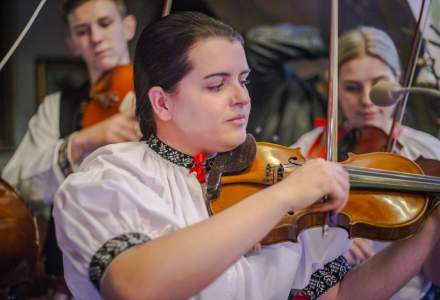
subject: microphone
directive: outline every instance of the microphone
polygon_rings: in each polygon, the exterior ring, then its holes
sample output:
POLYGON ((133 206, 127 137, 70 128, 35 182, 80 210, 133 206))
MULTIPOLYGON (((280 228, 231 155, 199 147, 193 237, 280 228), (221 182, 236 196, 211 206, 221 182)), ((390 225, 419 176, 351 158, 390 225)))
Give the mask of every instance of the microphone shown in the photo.
POLYGON ((375 105, 384 107, 392 105, 398 101, 407 93, 414 92, 416 93, 429 95, 440 99, 440 91, 426 88, 416 87, 403 88, 400 84, 393 82, 382 80, 374 85, 370 91, 370 99, 375 105))

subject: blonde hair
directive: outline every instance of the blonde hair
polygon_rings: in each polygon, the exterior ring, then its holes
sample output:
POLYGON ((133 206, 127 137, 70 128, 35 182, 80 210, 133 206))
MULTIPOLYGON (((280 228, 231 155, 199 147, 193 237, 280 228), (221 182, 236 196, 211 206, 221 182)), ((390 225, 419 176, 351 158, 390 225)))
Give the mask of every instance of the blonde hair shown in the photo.
POLYGON ((399 56, 395 45, 389 35, 383 31, 372 27, 362 26, 346 32, 339 38, 339 51, 338 55, 339 59, 338 63, 340 68, 345 63, 353 59, 367 55, 368 56, 372 56, 379 59, 389 67, 395 76, 398 76, 401 72, 401 68, 399 56))

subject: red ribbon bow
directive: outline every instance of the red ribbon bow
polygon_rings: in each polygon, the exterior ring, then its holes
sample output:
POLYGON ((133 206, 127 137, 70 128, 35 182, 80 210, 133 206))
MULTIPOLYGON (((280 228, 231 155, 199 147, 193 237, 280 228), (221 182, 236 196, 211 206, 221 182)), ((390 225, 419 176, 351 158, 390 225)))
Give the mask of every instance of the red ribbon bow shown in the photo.
POLYGON ((194 163, 190 170, 190 173, 195 172, 196 174, 197 179, 201 184, 205 183, 205 169, 204 162, 206 158, 206 153, 203 152, 198 154, 193 157, 194 163))
POLYGON ((292 300, 310 300, 310 297, 307 295, 294 295, 296 296, 292 296, 291 299, 292 300))

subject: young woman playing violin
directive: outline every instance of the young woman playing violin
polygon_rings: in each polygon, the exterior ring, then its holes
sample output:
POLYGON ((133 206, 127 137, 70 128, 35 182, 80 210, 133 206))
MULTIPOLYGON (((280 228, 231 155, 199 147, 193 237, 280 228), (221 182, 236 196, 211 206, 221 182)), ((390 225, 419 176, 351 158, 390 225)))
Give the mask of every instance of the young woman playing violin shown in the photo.
POLYGON ((241 36, 227 25, 199 13, 183 12, 166 17, 145 28, 139 39, 134 60, 137 109, 144 141, 109 145, 99 149, 86 158, 79 171, 69 176, 57 194, 54 209, 58 241, 63 252, 66 280, 76 299, 287 299, 291 289, 306 289, 310 298, 333 299, 383 299, 389 297, 417 272, 435 248, 440 236, 440 210, 434 211, 417 234, 388 248, 360 267, 350 271, 342 255, 350 245, 343 230, 331 228, 325 239, 312 238, 320 230, 309 230, 301 233, 298 243, 284 242, 258 249, 254 247, 288 211, 304 209, 327 195, 328 201, 315 209, 339 213, 347 201, 349 186, 347 173, 340 164, 317 159, 311 160, 280 182, 252 195, 235 205, 212 217, 207 213, 205 175, 209 175, 210 162, 217 154, 231 150, 243 143, 246 137, 246 126, 250 109, 250 100, 246 85, 249 72, 241 36))
MULTIPOLYGON (((339 83, 339 93, 343 116, 343 121, 340 127, 341 140, 345 140, 343 134, 368 127, 374 127, 389 133, 392 123, 392 114, 396 106, 380 107, 373 104, 369 96, 372 86, 380 80, 398 82, 401 74, 400 62, 396 48, 390 37, 383 31, 369 27, 360 27, 343 34, 339 40, 339 64, 340 68, 339 83)), ((400 125, 395 131, 399 147, 400 154, 414 160, 421 156, 434 159, 440 159, 440 141, 430 135, 403 125, 400 125)), ((374 242, 364 239, 354 239, 353 246, 345 256, 351 265, 359 264, 386 246, 389 243, 374 242)), ((309 157, 321 156, 324 152, 325 141, 323 128, 317 128, 303 135, 293 147, 299 147, 309 157)), ((392 299, 421 299, 429 288, 430 282, 422 272, 411 280, 407 285, 394 295, 392 299)), ((383 151, 381 148, 371 151, 383 151)), ((344 157, 347 153, 340 153, 344 157)))

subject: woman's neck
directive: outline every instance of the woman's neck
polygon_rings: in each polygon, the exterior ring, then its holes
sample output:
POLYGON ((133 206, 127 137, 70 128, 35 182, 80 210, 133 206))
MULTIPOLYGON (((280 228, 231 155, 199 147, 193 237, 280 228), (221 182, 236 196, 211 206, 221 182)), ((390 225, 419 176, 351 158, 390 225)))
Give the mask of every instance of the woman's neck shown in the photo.
POLYGON ((205 150, 193 145, 191 145, 191 141, 181 134, 177 133, 173 131, 166 130, 162 130, 158 127, 156 134, 159 139, 164 143, 173 148, 187 155, 194 156, 204 151, 205 150))

